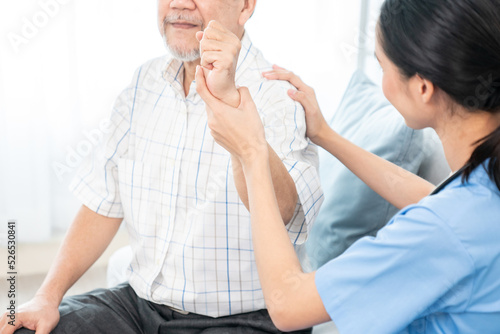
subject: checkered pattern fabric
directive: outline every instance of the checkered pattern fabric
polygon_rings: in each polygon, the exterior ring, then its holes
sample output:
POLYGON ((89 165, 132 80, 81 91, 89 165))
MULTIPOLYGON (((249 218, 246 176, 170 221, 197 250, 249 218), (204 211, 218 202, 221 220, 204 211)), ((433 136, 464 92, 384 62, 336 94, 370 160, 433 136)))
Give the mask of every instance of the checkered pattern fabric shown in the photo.
MULTIPOLYGON (((265 305, 254 260, 249 213, 240 200, 233 179, 230 154, 214 141, 207 126, 205 106, 192 83, 187 97, 183 89, 183 63, 167 56, 147 62, 137 70, 130 85, 119 95, 110 118, 112 129, 102 144, 86 162, 71 185, 73 192, 88 207, 103 216, 125 218, 134 255, 129 268, 129 282, 139 296, 150 301, 199 314, 217 317, 263 309, 265 305)), ((293 220, 288 226, 291 241, 296 244, 303 243, 316 216, 323 199, 317 168, 317 150, 305 137, 305 119, 302 107, 287 97, 288 83, 263 79, 261 72, 272 68, 245 33, 238 65, 236 81, 239 86, 247 86, 252 94, 262 119, 268 141, 280 157, 295 182, 299 198, 293 220)))

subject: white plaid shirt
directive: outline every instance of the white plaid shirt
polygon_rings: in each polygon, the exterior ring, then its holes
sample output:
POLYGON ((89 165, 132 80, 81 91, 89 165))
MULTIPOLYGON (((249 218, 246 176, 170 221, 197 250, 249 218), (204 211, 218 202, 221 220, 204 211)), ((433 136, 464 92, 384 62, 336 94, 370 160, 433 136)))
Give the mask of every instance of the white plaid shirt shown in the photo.
MULTIPOLYGON (((233 179, 230 154, 214 141, 207 126, 205 104, 196 92, 196 83, 192 84, 187 98, 183 89, 183 63, 166 56, 148 62, 137 70, 130 85, 119 95, 110 119, 113 128, 102 144, 80 170, 71 187, 76 196, 91 210, 108 217, 124 218, 129 232, 133 256, 129 269, 129 282, 139 296, 156 303, 199 314, 216 317, 253 311, 266 308, 254 260, 249 213, 239 198, 233 179)), ((303 244, 322 203, 323 195, 317 170, 317 150, 305 137, 305 118, 303 109, 286 95, 290 86, 287 82, 267 81, 260 73, 272 67, 244 34, 235 83, 249 87, 265 126, 267 140, 282 160, 295 182, 299 198, 295 214, 288 227, 291 240, 296 244, 303 244)))

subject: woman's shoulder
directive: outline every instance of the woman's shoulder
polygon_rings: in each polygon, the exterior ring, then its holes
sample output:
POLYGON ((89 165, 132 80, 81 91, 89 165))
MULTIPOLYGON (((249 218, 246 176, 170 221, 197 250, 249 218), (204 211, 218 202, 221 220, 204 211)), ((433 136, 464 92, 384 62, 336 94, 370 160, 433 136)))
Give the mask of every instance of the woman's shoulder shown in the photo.
POLYGON ((468 180, 463 180, 459 176, 451 182, 442 190, 438 193, 425 198, 418 204, 427 207, 443 218, 444 220, 465 214, 471 214, 476 216, 480 216, 489 212, 500 212, 500 192, 495 183, 489 176, 486 170, 483 166, 479 166, 471 174, 468 180))
POLYGON ((424 199, 417 205, 433 212, 439 219, 440 223, 447 225, 468 251, 474 259, 482 256, 483 251, 500 254, 500 243, 498 243, 498 237, 500 234, 500 192, 484 168, 480 165, 471 175, 468 181, 463 182, 460 177, 453 181, 440 192, 424 199))

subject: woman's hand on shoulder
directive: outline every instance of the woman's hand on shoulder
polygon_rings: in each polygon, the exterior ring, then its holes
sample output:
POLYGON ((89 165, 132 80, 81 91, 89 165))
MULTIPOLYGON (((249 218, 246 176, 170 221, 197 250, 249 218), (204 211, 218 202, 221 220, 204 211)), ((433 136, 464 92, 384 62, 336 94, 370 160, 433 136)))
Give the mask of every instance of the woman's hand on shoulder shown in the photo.
POLYGON ((295 101, 300 102, 305 111, 307 127, 307 135, 314 143, 319 145, 323 134, 330 129, 328 124, 322 114, 318 103, 314 89, 307 85, 294 73, 276 65, 272 65, 274 70, 262 73, 264 77, 270 80, 282 80, 287 81, 291 84, 296 87, 296 90, 292 89, 288 90, 288 95, 295 101))

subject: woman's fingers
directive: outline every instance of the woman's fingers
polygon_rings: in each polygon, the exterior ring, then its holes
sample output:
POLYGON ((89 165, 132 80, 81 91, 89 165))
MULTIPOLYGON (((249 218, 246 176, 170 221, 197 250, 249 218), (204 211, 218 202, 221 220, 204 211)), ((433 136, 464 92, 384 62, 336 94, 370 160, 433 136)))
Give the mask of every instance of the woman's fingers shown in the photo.
POLYGON ((288 95, 295 101, 300 103, 304 108, 307 125, 307 136, 314 141, 323 129, 328 127, 319 107, 314 90, 303 82, 299 77, 292 72, 291 72, 274 64, 273 71, 263 72, 264 77, 270 80, 283 80, 287 81, 297 88, 288 90, 288 95))
POLYGON ((302 91, 308 91, 312 90, 309 86, 304 83, 300 78, 292 72, 280 68, 272 71, 263 72, 263 76, 268 79, 271 80, 282 80, 287 81, 289 82, 299 90, 302 91))
POLYGON ((305 92, 292 89, 288 90, 288 95, 295 101, 301 104, 303 107, 306 113, 306 115, 310 113, 314 112, 319 108, 316 100, 314 96, 312 96, 305 92))
MULTIPOLYGON (((289 91, 288 89, 288 94, 293 100, 298 102, 302 104, 307 103, 307 96, 305 92, 300 91, 292 89, 290 89, 289 91)), ((306 109, 306 106, 303 107, 306 109)))
POLYGON ((254 109, 257 114, 257 109, 256 107, 253 99, 248 88, 246 87, 241 87, 237 89, 239 90, 241 102, 238 108, 239 109, 248 110, 251 108, 253 111, 254 109))
POLYGON ((282 80, 290 82, 294 86, 296 87, 296 90, 290 89, 287 94, 295 101, 299 102, 303 105, 304 109, 309 110, 310 108, 314 108, 317 104, 314 91, 311 87, 307 85, 296 75, 294 73, 276 65, 273 65, 273 71, 263 72, 263 76, 270 80, 282 80))

